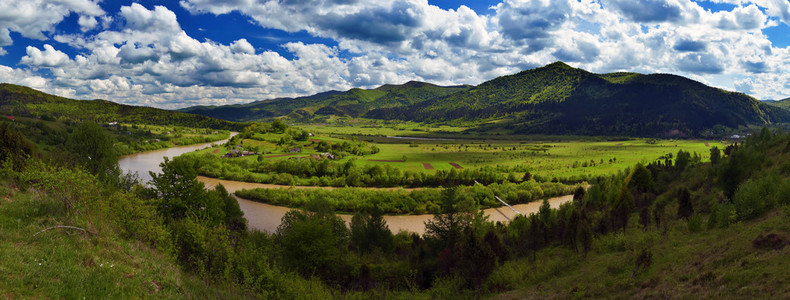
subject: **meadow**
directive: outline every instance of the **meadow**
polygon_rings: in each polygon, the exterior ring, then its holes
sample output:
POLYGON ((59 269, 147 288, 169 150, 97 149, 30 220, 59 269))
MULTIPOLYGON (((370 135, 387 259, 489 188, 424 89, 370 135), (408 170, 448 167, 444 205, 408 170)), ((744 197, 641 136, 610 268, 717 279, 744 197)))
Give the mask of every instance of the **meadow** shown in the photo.
MULTIPOLYGON (((462 135, 433 135, 428 132, 434 128, 422 128, 420 134, 404 134, 416 131, 405 131, 395 127, 385 128, 338 126, 304 125, 301 129, 313 135, 301 142, 291 138, 288 133, 258 132, 243 135, 233 141, 234 145, 222 145, 201 151, 219 157, 238 146, 244 149, 262 153, 258 155, 226 159, 222 163, 241 164, 243 168, 252 169, 255 162, 267 161, 272 162, 297 158, 317 158, 327 151, 319 146, 322 141, 329 145, 345 143, 362 147, 374 147, 378 150, 371 154, 359 155, 328 150, 339 158, 330 162, 335 166, 351 162, 362 169, 377 166, 397 169, 403 172, 434 174, 439 171, 485 170, 513 178, 522 179, 527 171, 539 181, 559 180, 577 182, 600 176, 613 174, 639 163, 644 164, 673 157, 680 150, 698 154, 702 161, 707 161, 712 147, 724 149, 727 141, 693 140, 674 139, 670 140, 635 138, 610 140, 559 138, 534 136, 503 139, 466 138, 462 135), (298 148, 300 152, 290 153, 291 148, 298 148)), ((447 132, 462 128, 445 126, 440 130, 447 132)), ((418 128, 416 124, 407 124, 403 126, 418 128)))

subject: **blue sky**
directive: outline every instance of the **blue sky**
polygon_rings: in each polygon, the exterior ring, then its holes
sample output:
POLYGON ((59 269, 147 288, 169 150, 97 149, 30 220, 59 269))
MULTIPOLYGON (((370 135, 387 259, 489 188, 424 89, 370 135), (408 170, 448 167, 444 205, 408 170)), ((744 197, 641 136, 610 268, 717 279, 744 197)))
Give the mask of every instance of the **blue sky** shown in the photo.
POLYGON ((681 0, 506 0, 502 1, 338 0, 267 1, 263 0, 180 0, 105 1, 85 0, 9 0, 0 2, 0 81, 25 85, 59 95, 82 99, 106 99, 123 103, 169 108, 197 105, 222 105, 359 87, 367 88, 416 80, 448 85, 477 83, 561 60, 571 65, 599 73, 619 71, 674 73, 725 89, 743 92, 760 99, 778 99, 790 96, 790 0, 721 0, 703 1, 681 0))

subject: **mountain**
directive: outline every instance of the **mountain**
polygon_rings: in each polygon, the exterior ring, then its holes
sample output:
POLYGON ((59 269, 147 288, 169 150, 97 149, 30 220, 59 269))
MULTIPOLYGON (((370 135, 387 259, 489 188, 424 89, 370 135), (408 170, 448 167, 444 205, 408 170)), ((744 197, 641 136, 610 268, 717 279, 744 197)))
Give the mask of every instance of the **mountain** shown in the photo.
POLYGON ((778 100, 774 100, 762 101, 765 103, 769 105, 782 108, 786 110, 790 110, 790 98, 785 98, 787 99, 778 100))
POLYGON ((143 123, 161 125, 175 125, 222 129, 234 129, 238 130, 244 127, 243 124, 197 115, 154 108, 134 106, 119 104, 104 100, 75 100, 48 94, 26 87, 10 84, 0 84, 0 115, 31 117, 40 117, 44 119, 57 119, 65 121, 92 121, 100 123, 117 122, 143 123))
POLYGON ((374 89, 363 89, 355 88, 344 92, 334 91, 325 92, 310 96, 293 98, 279 98, 270 100, 258 101, 247 104, 212 107, 204 106, 191 107, 179 110, 183 112, 192 113, 235 121, 249 121, 284 116, 295 118, 310 118, 316 115, 338 115, 358 117, 373 109, 405 106, 419 103, 426 100, 448 95, 460 91, 466 90, 470 86, 453 86, 445 87, 422 82, 411 81, 401 85, 384 85, 374 89))
POLYGON ((724 127, 733 128, 753 124, 762 125, 780 122, 790 122, 790 112, 763 103, 745 94, 725 91, 677 75, 624 73, 596 74, 568 66, 560 61, 546 66, 494 79, 464 91, 406 106, 375 109, 367 113, 365 117, 383 119, 395 119, 426 122, 475 122, 482 125, 477 130, 505 129, 514 133, 537 134, 620 135, 640 136, 705 135, 720 131, 724 127))

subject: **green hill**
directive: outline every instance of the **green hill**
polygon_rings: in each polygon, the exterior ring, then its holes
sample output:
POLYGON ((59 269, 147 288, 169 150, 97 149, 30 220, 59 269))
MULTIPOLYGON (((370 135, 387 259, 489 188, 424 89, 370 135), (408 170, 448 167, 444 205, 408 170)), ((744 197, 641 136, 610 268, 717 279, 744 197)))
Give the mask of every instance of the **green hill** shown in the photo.
POLYGON ((771 101, 765 101, 763 102, 769 105, 785 109, 786 110, 790 110, 790 98, 786 98, 786 99, 771 101))
POLYGON ((248 104, 220 106, 216 107, 202 106, 185 108, 179 111, 235 121, 250 121, 284 116, 288 116, 295 119, 310 118, 316 115, 334 115, 358 117, 372 109, 404 106, 443 96, 468 89, 468 86, 460 86, 444 87, 422 82, 411 81, 402 85, 384 85, 375 89, 368 90, 355 88, 344 92, 330 91, 310 96, 293 98, 281 98, 270 100, 252 102, 248 104))
POLYGON ((240 130, 245 125, 224 120, 191 114, 148 107, 142 107, 119 104, 104 100, 75 100, 48 94, 26 87, 10 84, 0 84, 0 114, 18 117, 38 117, 49 120, 74 121, 92 121, 100 123, 115 122, 140 123, 159 125, 175 125, 192 127, 240 130))
POLYGON ((461 92, 403 107, 376 109, 365 115, 371 118, 411 120, 425 122, 473 122, 505 120, 482 126, 480 130, 503 128, 516 133, 659 136, 672 135, 705 135, 722 126, 732 128, 754 124, 761 125, 790 121, 790 113, 762 103, 744 94, 717 89, 683 77, 666 74, 653 74, 647 75, 632 73, 593 74, 581 69, 572 68, 560 61, 543 67, 497 78, 461 92))

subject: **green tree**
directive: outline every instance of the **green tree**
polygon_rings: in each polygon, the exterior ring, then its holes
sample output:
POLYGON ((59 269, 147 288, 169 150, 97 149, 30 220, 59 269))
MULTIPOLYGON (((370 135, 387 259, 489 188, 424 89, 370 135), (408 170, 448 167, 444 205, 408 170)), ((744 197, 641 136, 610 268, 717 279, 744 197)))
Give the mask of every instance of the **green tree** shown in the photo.
POLYGON ((441 241, 447 246, 455 245, 459 240, 464 229, 473 226, 476 218, 481 218, 483 213, 477 213, 477 207, 469 196, 459 193, 457 188, 453 187, 444 190, 442 196, 442 200, 439 211, 435 214, 433 218, 425 223, 426 230, 425 237, 432 238, 441 241))
POLYGON ((165 158, 163 163, 161 163, 162 173, 149 172, 152 178, 151 183, 153 187, 150 191, 158 199, 158 212, 167 219, 172 220, 181 219, 191 214, 199 216, 209 223, 216 225, 221 223, 226 219, 222 208, 226 205, 220 197, 213 197, 208 194, 203 183, 197 181, 197 172, 189 159, 182 157, 177 157, 172 160, 165 158))
POLYGON ((694 212, 690 197, 690 191, 686 188, 682 188, 677 192, 678 202, 678 210, 677 214, 679 218, 682 218, 688 220, 694 212))
POLYGON ((326 279, 332 279, 335 275, 333 271, 343 266, 345 252, 348 246, 348 231, 344 221, 335 215, 327 201, 315 200, 310 203, 305 211, 293 210, 289 211, 282 219, 281 225, 277 228, 276 235, 283 249, 283 260, 285 265, 306 276, 318 275, 326 279))
POLYGON ((721 159, 721 152, 719 148, 714 146, 710 150, 710 160, 712 165, 717 165, 721 159))
POLYGON ((118 156, 113 146, 113 142, 111 138, 98 124, 91 122, 81 122, 74 130, 67 140, 66 144, 66 148, 75 155, 78 164, 84 166, 87 171, 97 176, 100 180, 109 182, 118 179, 121 172, 118 163, 118 156))
POLYGON ((13 164, 14 169, 18 171, 23 167, 24 167, 26 159, 33 154, 36 148, 34 144, 27 139, 21 132, 13 128, 6 122, 0 122, 0 163, 10 160, 13 164))
POLYGON ((392 248, 393 236, 378 208, 374 206, 373 208, 359 212, 353 216, 350 226, 351 246, 361 253, 369 252, 377 248, 387 252, 392 248))

